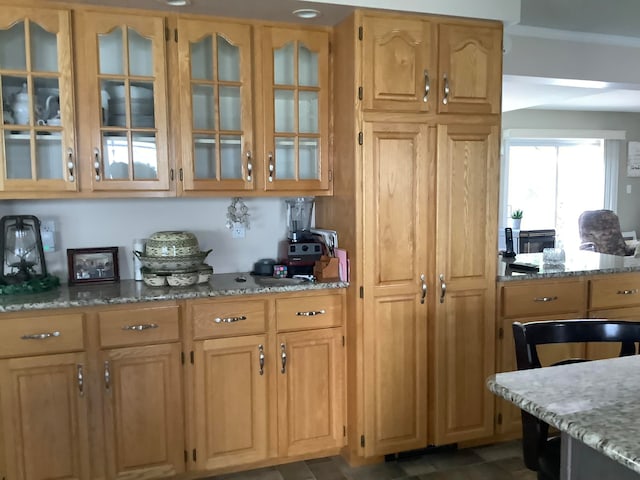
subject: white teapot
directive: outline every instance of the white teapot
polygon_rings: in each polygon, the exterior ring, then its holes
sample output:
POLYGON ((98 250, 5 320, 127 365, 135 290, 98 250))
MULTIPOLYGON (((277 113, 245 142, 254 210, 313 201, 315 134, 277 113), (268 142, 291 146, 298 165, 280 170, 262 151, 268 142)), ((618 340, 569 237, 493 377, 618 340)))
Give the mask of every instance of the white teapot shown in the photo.
POLYGON ((29 124, 30 116, 29 95, 27 89, 27 85, 23 83, 23 87, 21 91, 15 94, 12 102, 11 107, 13 112, 14 120, 16 124, 25 125, 29 124))

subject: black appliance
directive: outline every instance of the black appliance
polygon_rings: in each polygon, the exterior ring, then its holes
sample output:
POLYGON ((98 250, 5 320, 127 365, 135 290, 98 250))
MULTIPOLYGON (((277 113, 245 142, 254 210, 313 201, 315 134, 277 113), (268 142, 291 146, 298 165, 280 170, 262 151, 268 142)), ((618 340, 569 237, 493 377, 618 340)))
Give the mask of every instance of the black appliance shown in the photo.
POLYGON ((542 252, 544 248, 555 248, 555 241, 556 233, 554 229, 547 229, 545 230, 536 230, 520 231, 519 236, 519 253, 535 253, 542 252))

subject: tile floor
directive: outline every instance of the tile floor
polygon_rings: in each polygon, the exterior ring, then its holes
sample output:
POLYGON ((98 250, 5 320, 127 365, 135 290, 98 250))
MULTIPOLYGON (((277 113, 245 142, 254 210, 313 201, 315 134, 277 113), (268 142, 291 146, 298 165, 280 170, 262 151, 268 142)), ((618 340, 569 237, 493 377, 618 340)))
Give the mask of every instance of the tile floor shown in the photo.
POLYGON ((306 461, 213 477, 208 480, 536 480, 535 473, 527 470, 522 461, 521 446, 520 442, 505 443, 471 449, 436 451, 414 456, 403 456, 398 459, 392 459, 380 464, 352 468, 340 457, 330 457, 306 461))

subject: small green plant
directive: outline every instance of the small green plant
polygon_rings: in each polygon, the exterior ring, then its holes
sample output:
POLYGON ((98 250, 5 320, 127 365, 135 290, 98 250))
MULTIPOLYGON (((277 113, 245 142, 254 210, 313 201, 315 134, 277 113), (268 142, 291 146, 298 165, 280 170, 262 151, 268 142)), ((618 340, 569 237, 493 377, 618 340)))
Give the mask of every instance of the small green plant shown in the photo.
POLYGON ((517 209, 512 212, 511 217, 513 219, 522 219, 523 217, 523 211, 519 209, 517 209))

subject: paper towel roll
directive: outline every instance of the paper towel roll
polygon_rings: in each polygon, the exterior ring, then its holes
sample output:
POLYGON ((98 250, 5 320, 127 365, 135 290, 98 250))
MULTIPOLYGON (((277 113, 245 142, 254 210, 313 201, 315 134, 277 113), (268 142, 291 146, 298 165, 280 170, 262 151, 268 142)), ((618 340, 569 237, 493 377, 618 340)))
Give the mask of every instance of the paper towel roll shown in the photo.
MULTIPOLYGON (((142 275, 141 269, 142 265, 139 259, 132 253, 133 258, 133 262, 134 274, 133 276, 134 280, 139 281, 143 280, 142 275)), ((144 252, 145 247, 146 239, 134 239, 133 244, 133 251, 144 252)))

